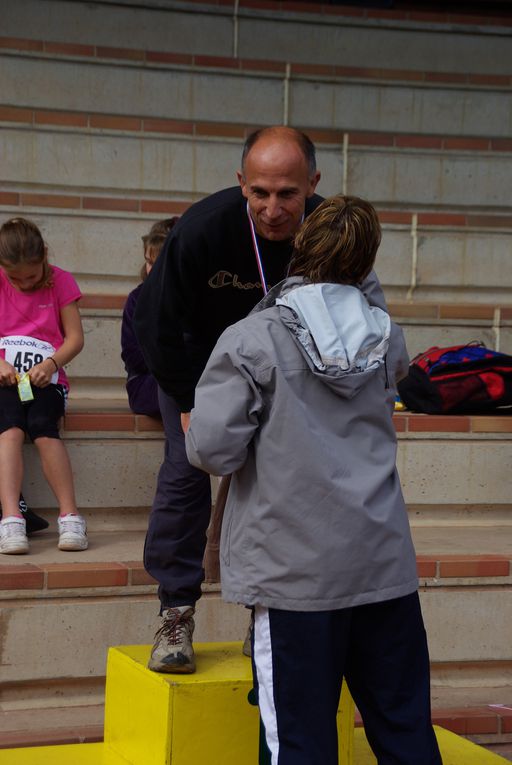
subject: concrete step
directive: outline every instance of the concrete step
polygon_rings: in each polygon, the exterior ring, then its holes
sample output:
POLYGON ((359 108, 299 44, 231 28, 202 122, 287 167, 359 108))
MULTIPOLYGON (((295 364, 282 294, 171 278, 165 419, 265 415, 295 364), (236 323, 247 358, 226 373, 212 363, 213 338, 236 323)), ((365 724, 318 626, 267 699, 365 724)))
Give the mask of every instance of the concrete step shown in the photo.
MULTIPOLYGON (((7 186, 32 184, 35 180, 57 190, 76 193, 78 189, 95 189, 95 194, 101 196, 102 191, 123 195, 130 189, 129 197, 167 195, 169 187, 173 188, 175 198, 202 196, 234 183, 234 170, 239 168, 241 141, 228 138, 219 141, 205 136, 186 136, 170 133, 164 136, 139 132, 115 134, 97 129, 79 127, 63 130, 57 127, 28 125, 22 130, 6 126, 0 135, 0 150, 3 157, 3 180, 7 186)), ((505 153, 498 151, 481 150, 468 144, 453 149, 393 146, 386 138, 380 143, 374 135, 374 146, 356 142, 343 148, 343 143, 317 143, 318 165, 323 174, 318 193, 329 195, 344 190, 370 199, 380 206, 430 206, 435 199, 437 208, 477 207, 481 209, 500 210, 508 197, 510 175, 505 153)))
MULTIPOLYGON (((104 677, 105 646, 138 641, 149 644, 158 625, 156 585, 142 568, 143 530, 104 532, 91 525, 89 550, 79 553, 62 553, 56 549, 57 535, 53 527, 32 537, 29 557, 2 556, 0 566, 1 612, 4 625, 3 660, 4 704, 13 709, 20 708, 20 689, 26 684, 32 685, 34 697, 43 696, 46 707, 59 701, 58 687, 74 678, 89 679, 78 703, 93 703, 98 690, 90 680, 104 677), (30 652, 20 636, 31 633, 30 652)), ((512 678, 512 661, 508 628, 512 614, 512 547, 508 526, 461 528, 456 526, 438 529, 413 527, 413 535, 417 551, 422 603, 429 636, 431 659, 439 675, 438 686, 482 687, 485 673, 489 687, 501 687, 503 696, 512 678)), ((198 607, 197 640, 242 640, 247 626, 247 613, 244 608, 222 603, 217 585, 204 585, 204 596, 198 607)), ((488 703, 507 702, 493 698, 488 703)))
MULTIPOLYGON (((503 478, 509 472, 512 461, 512 417, 502 414, 483 416, 442 416, 407 413, 396 414, 394 421, 398 436, 398 465, 406 502, 412 506, 420 507, 460 508, 510 507, 510 496, 503 478)), ((112 412, 112 403, 99 400, 71 401, 62 434, 73 465, 78 506, 83 513, 100 514, 106 509, 124 508, 126 512, 140 515, 141 509, 151 505, 157 473, 163 455, 163 434, 161 422, 155 419, 129 413, 125 403, 118 402, 116 410, 112 412)), ((26 476, 23 489, 29 505, 35 508, 54 508, 54 500, 42 476, 38 459, 33 446, 26 444, 26 476)))
POLYGON ((405 69, 329 66, 313 63, 287 64, 286 60, 270 62, 266 58, 249 60, 232 57, 169 53, 152 50, 132 50, 130 58, 121 50, 103 54, 100 46, 59 46, 43 40, 35 41, 24 38, 0 38, 0 67, 2 74, 2 102, 7 105, 34 109, 36 122, 52 121, 62 125, 80 124, 90 112, 89 126, 127 128, 143 120, 147 130, 162 129, 171 114, 173 120, 203 123, 218 121, 219 125, 260 123, 263 112, 267 124, 286 123, 318 128, 348 131, 366 130, 446 136, 488 136, 491 124, 493 136, 508 139, 512 97, 508 75, 419 72, 405 69), (133 93, 137 93, 137 115, 133 114, 133 93), (81 84, 80 90, 75 87, 77 78, 81 84))
MULTIPOLYGON (((395 414, 395 425, 398 436, 398 465, 406 501, 411 506, 468 507, 510 506, 510 498, 503 477, 509 472, 512 456, 512 417, 498 414, 493 416, 442 416, 407 413, 395 414)), ((157 473, 163 455, 163 433, 161 424, 158 420, 130 413, 124 402, 118 401, 114 411, 99 398, 95 400, 71 401, 62 432, 73 466, 78 506, 85 513, 102 513, 103 509, 121 508, 136 514, 151 505, 157 473)), ((26 476, 23 489, 30 507, 36 508, 53 508, 54 500, 42 476, 38 459, 33 446, 28 443, 25 448, 26 476)))
MULTIPOLYGON (((512 354, 512 307, 496 305, 452 305, 425 303, 390 303, 389 307, 392 317, 404 330, 410 358, 434 345, 447 346, 478 341, 493 349, 498 349, 505 353, 512 354)), ((67 367, 72 386, 73 399, 100 396, 126 401, 125 388, 126 373, 120 355, 120 343, 123 296, 113 295, 85 295, 80 305, 85 337, 85 348, 67 367)), ((378 275, 386 279, 386 267, 378 275)), ((386 257, 384 252, 381 260, 386 266, 386 257)), ((384 247, 390 249, 389 241, 384 247)))
MULTIPOLYGON (((131 642, 150 643, 158 623, 156 585, 141 567, 144 531, 90 532, 90 549, 80 553, 62 553, 56 550, 56 533, 53 528, 32 537, 30 557, 3 556, 0 565, 0 617, 4 626, 2 661, 4 667, 0 725, 2 746, 21 746, 101 740, 107 646, 131 642), (22 638, 30 633, 30 645, 22 638)), ((412 528, 418 555, 420 593, 429 639, 432 668, 432 697, 434 722, 463 735, 478 736, 481 743, 505 744, 512 734, 510 710, 512 703, 512 663, 508 626, 512 617, 512 544, 506 527, 492 529, 452 527, 440 529, 412 528)), ((218 585, 204 585, 204 596, 198 606, 196 635, 197 641, 241 640, 246 632, 248 617, 246 609, 221 602, 218 585)))
MULTIPOLYGON (((443 305, 443 318, 448 318, 451 310, 455 318, 480 319, 467 305, 465 317, 456 314, 460 304, 487 304, 485 319, 488 319, 490 307, 511 304, 512 288, 508 261, 512 231, 512 215, 495 213, 487 215, 475 208, 462 208, 450 212, 406 205, 402 210, 383 204, 377 206, 383 229, 383 239, 376 266, 389 303, 402 302, 397 318, 406 319, 409 302, 430 304, 410 308, 421 319, 437 318, 435 303, 443 305), (448 303, 457 304, 450 309, 448 303)), ((105 311, 122 308, 122 297, 136 286, 142 260, 142 236, 158 218, 179 214, 190 205, 190 201, 167 200, 164 191, 160 201, 141 196, 124 199, 110 196, 92 197, 85 194, 66 194, 30 192, 24 190, 0 192, 0 209, 2 217, 23 215, 34 219, 41 228, 50 248, 50 259, 74 273, 83 292, 99 298, 93 306, 105 311), (120 202, 133 205, 133 213, 120 211, 120 202), (108 302, 108 295, 116 296, 118 302, 108 302), (96 209, 88 209, 92 198, 96 209)))
POLYGON ((168 0, 164 6, 136 7, 128 0, 121 0, 114 6, 102 0, 91 3, 47 0, 43 7, 35 0, 4 0, 2 32, 5 36, 47 40, 69 44, 128 48, 125 57, 137 60, 133 52, 134 40, 142 48, 162 51, 238 57, 345 65, 363 61, 367 67, 404 68, 404 58, 409 68, 416 70, 468 72, 477 68, 477 72, 510 75, 507 33, 511 19, 457 14, 424 13, 407 10, 368 9, 298 3, 291 7, 276 1, 243 0, 234 6, 230 3, 191 3, 168 0))

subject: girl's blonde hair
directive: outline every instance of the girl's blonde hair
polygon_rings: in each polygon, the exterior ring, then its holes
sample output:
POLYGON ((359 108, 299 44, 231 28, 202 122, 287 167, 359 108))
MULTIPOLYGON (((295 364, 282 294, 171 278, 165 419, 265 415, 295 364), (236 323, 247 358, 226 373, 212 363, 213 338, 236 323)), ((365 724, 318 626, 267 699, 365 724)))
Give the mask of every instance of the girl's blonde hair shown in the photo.
POLYGON ((32 221, 21 217, 16 217, 8 220, 0 228, 0 267, 8 271, 22 265, 30 265, 43 264, 43 273, 40 282, 35 285, 33 289, 39 289, 51 286, 53 274, 47 259, 47 249, 39 229, 32 221))
POLYGON ((381 240, 381 228, 376 211, 370 203, 357 197, 338 195, 323 201, 306 219, 295 237, 294 248, 289 270, 289 276, 300 275, 310 282, 330 282, 356 285, 363 281, 373 268, 377 251, 381 240))

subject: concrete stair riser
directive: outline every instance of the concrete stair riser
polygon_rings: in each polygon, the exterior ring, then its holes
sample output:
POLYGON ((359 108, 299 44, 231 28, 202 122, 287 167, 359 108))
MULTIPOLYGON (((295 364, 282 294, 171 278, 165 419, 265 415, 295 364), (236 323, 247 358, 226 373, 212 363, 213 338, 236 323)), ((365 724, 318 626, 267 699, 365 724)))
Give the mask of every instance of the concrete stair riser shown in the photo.
MULTIPOLYGON (((0 152, 3 158, 3 182, 21 184, 33 183, 34 177, 57 189, 84 187, 113 190, 118 194, 129 188, 132 194, 163 194, 171 187, 184 199, 188 195, 203 195, 233 184, 240 161, 241 141, 236 141, 170 136, 163 138, 121 134, 115 136, 92 131, 82 132, 78 130, 72 132, 44 129, 16 130, 7 127, 0 135, 0 152)), ((509 169, 501 154, 427 150, 405 150, 383 147, 366 147, 357 145, 350 148, 346 170, 346 192, 369 198, 378 205, 430 205, 434 199, 438 206, 459 207, 463 206, 500 207, 507 198, 510 185, 509 169)), ((318 167, 324 172, 318 192, 328 196, 342 191, 344 174, 342 146, 318 145, 318 167)))
POLYGON ((388 26, 378 22, 374 25, 370 22, 349 22, 333 23, 333 18, 325 19, 324 23, 312 23, 308 17, 296 22, 289 13, 279 20, 272 14, 265 14, 266 18, 260 20, 257 14, 250 13, 240 25, 238 44, 239 55, 256 58, 314 61, 319 64, 335 62, 339 65, 351 64, 355 61, 364 62, 365 67, 404 68, 404 45, 407 51, 408 68, 419 70, 469 72, 477 66, 479 72, 509 74, 509 42, 506 35, 494 34, 488 29, 452 31, 453 26, 427 25, 394 24, 388 26), (302 41, 298 47, 297 40, 302 41))
MULTIPOLYGON (((449 534, 454 526, 464 530, 469 527, 483 529, 493 529, 497 526, 502 528, 512 526, 512 506, 504 504, 457 504, 408 504, 409 523, 413 529, 426 527, 439 529, 440 535, 445 528, 449 534)), ((146 531, 152 498, 150 497, 147 505, 139 506, 116 506, 82 507, 81 512, 86 519, 89 527, 99 531, 111 532, 121 528, 126 531, 146 531)), ((47 507, 37 507, 37 513, 48 520, 53 533, 57 533, 56 520, 57 516, 55 506, 51 505, 47 507)), ((30 489, 31 493, 35 492, 36 484, 30 489)))
MULTIPOLYGON (((139 507, 150 507, 152 502, 157 473, 163 457, 163 434, 132 439, 121 433, 92 434, 88 437, 63 436, 73 469, 77 502, 80 509, 139 507)), ((55 499, 42 475, 39 459, 34 446, 26 445, 24 492, 30 506, 48 508, 55 507, 55 499)))
POLYGON ((415 505, 439 503, 439 506, 467 504, 477 504, 510 505, 510 491, 504 476, 509 474, 512 463, 512 442, 506 434, 490 438, 485 434, 466 436, 460 434, 450 437, 428 434, 419 435, 414 438, 399 435, 397 463, 406 502, 415 505))
MULTIPOLYGON (((75 400, 79 395, 79 386, 93 380, 99 382, 103 379, 110 380, 117 380, 120 393, 124 399, 125 370, 120 355, 121 311, 116 311, 117 315, 103 315, 100 311, 94 312, 90 309, 83 309, 81 313, 85 336, 85 346, 81 353, 66 368, 72 384, 72 396, 75 400)), ((391 315, 404 330, 410 358, 434 345, 447 346, 478 341, 495 350, 498 341, 500 352, 512 354, 512 325, 505 324, 499 327, 499 338, 492 320, 472 319, 425 319, 410 317, 394 317, 391 308, 391 315)))
MULTIPOLYGON (((78 597, 57 598, 47 601, 3 601, 0 612, 4 629, 2 659, 4 663, 3 682, 8 683, 58 678, 104 677, 107 646, 129 643, 145 644, 152 643, 155 631, 159 625, 158 602, 154 591, 146 596, 113 596, 101 597, 101 592, 84 592, 78 597), (31 634, 30 656, 19 636, 31 634)), ((218 595, 202 598, 197 610, 195 638, 199 641, 240 640, 245 636, 249 619, 248 612, 244 607, 224 604, 218 595)))
MULTIPOLYGON (((15 683, 59 679, 104 677, 107 646, 123 644, 126 639, 139 643, 151 643, 158 624, 158 603, 153 586, 147 595, 127 594, 114 595, 112 591, 90 590, 58 592, 50 599, 32 599, 2 600, 0 612, 4 629, 2 656, 4 665, 3 682, 12 684, 8 697, 19 698, 15 683), (27 651, 25 643, 19 636, 31 634, 31 651, 27 651)), ((463 663, 480 666, 480 662, 502 662, 508 669, 501 684, 506 690, 512 664, 508 625, 512 614, 512 588, 482 584, 472 587, 422 587, 421 600, 428 637, 431 662, 443 664, 445 684, 447 671, 456 678, 463 663), (487 626, 494 624, 491 635, 487 626)), ((248 611, 242 607, 223 603, 218 594, 212 593, 198 602, 196 635, 198 641, 241 640, 247 631, 248 611)), ((85 697, 88 702, 94 701, 95 691, 90 695, 90 685, 85 697)), ((471 685, 470 679, 464 678, 461 684, 471 685)))
MULTIPOLYGON (((414 434, 399 434, 397 462, 406 502, 416 506, 438 504, 443 507, 453 505, 510 505, 510 493, 503 476, 508 474, 512 460, 512 441, 509 434, 473 434, 456 433, 449 435, 418 432, 414 434)), ((86 433, 64 432, 63 436, 73 467, 78 506, 84 508, 147 507, 151 505, 157 473, 163 454, 163 433, 137 434, 126 432, 90 432, 86 433)), ((41 473, 38 457, 34 446, 27 444, 26 450, 24 491, 30 506, 47 508, 54 506, 54 500, 41 473)))
MULTIPOLYGON (((462 221, 472 217, 460 214, 461 225, 429 225, 421 222, 414 227, 411 214, 388 211, 384 205, 379 205, 383 229, 383 238, 376 265, 388 302, 406 300, 412 295, 415 302, 433 301, 500 305, 510 302, 512 294, 512 279, 508 265, 512 234, 512 226, 500 228, 489 226, 462 225, 462 221), (402 214, 412 220, 407 225, 387 222, 388 217, 402 214), (416 278, 414 290, 410 292, 413 270, 416 278), (439 268, 439 254, 443 253, 443 269, 439 268)), ((154 213, 151 217, 140 213, 131 214, 110 212, 94 213, 79 209, 68 213, 28 206, 17 207, 4 205, 1 212, 2 219, 21 214, 31 218, 41 229, 50 249, 50 260, 74 273, 83 292, 126 296, 139 282, 138 276, 142 262, 141 236, 148 231, 154 221, 173 214, 169 212, 154 213)), ((102 323, 118 317, 120 312, 104 308, 100 319, 102 323)), ((83 311, 91 329, 91 337, 94 332, 95 313, 83 311)), ((107 340, 109 346, 118 342, 118 337, 107 340)))
MULTIPOLYGON (((119 355, 120 319, 111 317, 103 320, 99 317, 93 320, 85 316, 83 320, 86 344, 80 355, 68 365, 68 373, 71 379, 73 400, 95 397, 114 397, 126 402, 125 379, 125 370, 119 355)), ((434 345, 448 346, 478 341, 490 348, 495 348, 497 340, 496 332, 491 325, 476 321, 457 324, 453 321, 420 323, 398 321, 404 330, 410 357, 434 345)), ((512 354, 512 328, 500 329, 499 342, 500 350, 505 353, 512 354)))
POLYGON ((494 504, 490 503, 441 504, 437 503, 430 504, 422 503, 418 504, 408 503, 409 522, 413 529, 424 527, 436 527, 440 534, 445 527, 448 531, 454 527, 465 528, 491 529, 496 526, 504 527, 512 525, 512 504, 494 504))
POLYGON ((420 70, 469 72, 478 66, 478 71, 509 74, 509 53, 507 36, 498 27, 463 24, 400 21, 383 13, 381 18, 369 19, 328 14, 282 12, 277 3, 266 10, 241 7, 235 26, 232 6, 206 5, 202 8, 187 3, 168 3, 167 8, 135 8, 128 2, 110 6, 106 3, 63 3, 58 0, 48 0, 43 7, 35 0, 5 0, 2 29, 5 36, 45 39, 73 43, 111 46, 114 39, 116 47, 154 49, 164 51, 232 56, 235 46, 240 57, 325 63, 351 64, 355 61, 364 61, 366 66, 402 68, 404 48, 411 68, 420 70))
POLYGON ((221 123, 260 124, 263 112, 266 124, 279 123, 285 119, 285 87, 287 91, 287 120, 293 125, 340 130, 366 130, 437 135, 509 137, 512 111, 512 95, 509 87, 499 88, 490 84, 485 88, 463 84, 392 82, 377 82, 295 73, 288 80, 283 72, 220 71, 212 67, 159 65, 148 66, 147 62, 69 59, 13 50, 1 54, 2 103, 42 109, 134 117, 133 106, 144 119, 172 117, 177 120, 217 121, 221 123), (80 89, 75 88, 77 79, 82 83, 80 89))

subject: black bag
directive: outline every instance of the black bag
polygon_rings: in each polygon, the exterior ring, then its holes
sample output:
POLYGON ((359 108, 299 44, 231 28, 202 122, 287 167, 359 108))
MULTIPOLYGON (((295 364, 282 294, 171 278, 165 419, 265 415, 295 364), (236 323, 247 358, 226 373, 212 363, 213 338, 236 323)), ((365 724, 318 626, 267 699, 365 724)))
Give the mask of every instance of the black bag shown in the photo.
POLYGON ((398 383, 398 390, 403 403, 411 410, 432 414, 461 413, 483 413, 496 410, 497 408, 512 405, 512 356, 494 351, 479 342, 444 348, 432 347, 416 356, 411 363, 408 376, 398 383))
MULTIPOLYGON (((18 506, 20 511, 26 522, 26 533, 29 535, 35 532, 48 528, 49 524, 47 520, 38 515, 33 511, 29 509, 22 494, 20 494, 18 506)), ((2 517, 1 505, 0 507, 0 520, 2 517)))

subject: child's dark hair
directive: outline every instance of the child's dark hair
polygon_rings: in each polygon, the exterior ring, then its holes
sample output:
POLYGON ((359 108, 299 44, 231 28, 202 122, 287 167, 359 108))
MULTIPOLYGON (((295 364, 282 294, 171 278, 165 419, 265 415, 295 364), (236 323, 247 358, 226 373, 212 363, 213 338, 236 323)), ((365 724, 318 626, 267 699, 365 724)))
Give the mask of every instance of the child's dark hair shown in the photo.
POLYGON ((330 282, 356 285, 364 280, 373 268, 377 251, 381 240, 381 228, 376 211, 370 203, 357 197, 338 195, 323 201, 306 219, 295 237, 293 253, 288 275, 300 275, 312 283, 330 282))
POLYGON ((174 217, 155 222, 152 226, 148 234, 142 237, 144 249, 145 262, 141 268, 140 275, 141 280, 144 281, 147 277, 146 263, 153 265, 157 259, 162 249, 168 233, 175 225, 178 222, 179 218, 175 216, 174 217))
POLYGON ((47 249, 39 229, 32 221, 21 217, 16 217, 8 220, 0 228, 0 266, 7 271, 21 265, 30 265, 43 264, 43 272, 41 280, 33 289, 51 286, 52 282, 52 270, 47 259, 47 249))
POLYGON ((165 237, 168 233, 175 225, 180 219, 176 216, 170 218, 157 221, 151 227, 148 234, 142 236, 143 245, 145 250, 150 237, 154 235, 161 234, 165 237))

